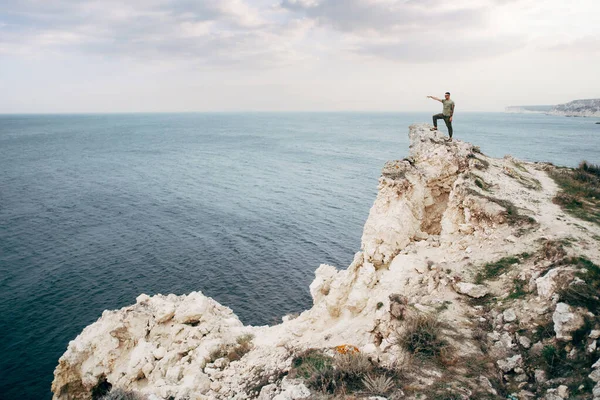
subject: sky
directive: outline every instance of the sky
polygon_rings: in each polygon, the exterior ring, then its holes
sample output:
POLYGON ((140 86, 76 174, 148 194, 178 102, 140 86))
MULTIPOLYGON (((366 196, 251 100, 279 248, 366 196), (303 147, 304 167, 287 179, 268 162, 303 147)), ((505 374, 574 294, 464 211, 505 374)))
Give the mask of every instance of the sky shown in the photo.
POLYGON ((505 106, 556 104, 576 99, 600 97, 600 0, 589 0, 285 0, 0 0, 0 113, 159 112, 224 111, 440 111, 426 95, 442 96, 450 90, 458 111, 503 111, 505 106))

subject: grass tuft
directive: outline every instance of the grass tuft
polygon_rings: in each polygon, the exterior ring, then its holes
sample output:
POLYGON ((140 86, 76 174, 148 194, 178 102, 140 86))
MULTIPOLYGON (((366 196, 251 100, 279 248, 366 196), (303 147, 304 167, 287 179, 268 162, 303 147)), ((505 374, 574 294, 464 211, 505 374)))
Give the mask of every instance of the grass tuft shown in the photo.
POLYGON ((570 257, 561 262, 562 264, 575 266, 581 269, 574 275, 582 281, 572 282, 566 286, 559 289, 558 292, 561 301, 575 307, 583 307, 594 313, 600 313, 600 267, 584 257, 570 257))
POLYGON ((577 169, 564 168, 551 170, 549 174, 555 181, 562 190, 553 198, 554 203, 559 205, 567 212, 578 218, 592 222, 600 225, 600 166, 582 161, 577 169))
POLYGON ((419 314, 408 319, 404 330, 398 339, 398 344, 417 358, 428 360, 433 360, 445 364, 447 356, 451 350, 449 342, 443 338, 442 325, 435 315, 429 314, 419 314))
POLYGON ((371 395, 378 396, 386 396, 395 386, 394 380, 387 376, 383 375, 377 376, 373 376, 369 374, 362 379, 362 382, 365 388, 371 395))
POLYGON ((502 274, 506 272, 510 269, 512 265, 520 263, 521 261, 531 257, 531 255, 527 253, 523 253, 516 256, 511 256, 505 257, 495 262, 485 264, 480 271, 476 274, 475 279, 475 283, 480 284, 489 279, 496 279, 502 274))

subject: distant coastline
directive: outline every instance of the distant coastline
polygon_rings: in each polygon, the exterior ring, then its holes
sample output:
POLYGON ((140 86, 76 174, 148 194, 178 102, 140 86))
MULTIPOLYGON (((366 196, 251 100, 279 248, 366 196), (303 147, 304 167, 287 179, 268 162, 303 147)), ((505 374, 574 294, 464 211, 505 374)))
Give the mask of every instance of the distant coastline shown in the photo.
POLYGON ((575 100, 567 103, 555 105, 509 106, 505 108, 505 113, 538 113, 552 115, 558 115, 570 117, 600 117, 600 99, 583 99, 581 100, 575 100))

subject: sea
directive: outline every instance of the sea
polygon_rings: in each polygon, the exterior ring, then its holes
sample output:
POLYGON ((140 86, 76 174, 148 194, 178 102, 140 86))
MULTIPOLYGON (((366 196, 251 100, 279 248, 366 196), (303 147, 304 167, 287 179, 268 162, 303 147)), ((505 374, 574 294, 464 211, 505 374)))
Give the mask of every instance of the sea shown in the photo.
MULTIPOLYGON (((232 309, 245 324, 261 325, 278 323, 284 315, 311 308, 309 285, 321 262, 345 269, 359 249, 362 228, 376 195, 381 168, 386 161, 408 156, 408 125, 432 120, 430 113, 319 113, 226 113, 38 115, 0 115, 0 400, 49 400, 53 370, 72 339, 101 316, 102 311, 132 305, 139 294, 184 294, 198 290, 232 309)), ((529 161, 545 161, 573 167, 583 160, 600 163, 600 126, 594 123, 599 119, 558 117, 539 114, 457 113, 454 120, 454 138, 477 144, 485 154, 499 158, 507 154, 529 161)))

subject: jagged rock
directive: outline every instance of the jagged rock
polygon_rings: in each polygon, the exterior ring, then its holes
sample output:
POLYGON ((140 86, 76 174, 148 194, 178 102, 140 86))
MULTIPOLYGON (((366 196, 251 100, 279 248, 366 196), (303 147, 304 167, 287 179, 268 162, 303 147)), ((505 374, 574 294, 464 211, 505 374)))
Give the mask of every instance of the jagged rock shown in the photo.
POLYGON ((479 298, 483 297, 489 293, 489 289, 484 285, 475 284, 466 282, 458 282, 455 286, 457 292, 474 298, 479 298))
POLYGON ((547 380, 547 376, 545 371, 540 369, 536 369, 534 372, 535 380, 537 383, 545 383, 547 380))
POLYGON ((569 391, 568 387, 564 385, 560 385, 557 389, 557 394, 564 399, 568 398, 569 396, 569 391))
POLYGON ((600 369, 595 369, 589 374, 589 378, 595 382, 600 382, 600 369))
POLYGON ((311 394, 310 390, 301 382, 293 380, 284 379, 281 386, 281 393, 272 398, 275 400, 292 400, 303 399, 308 398, 311 394))
POLYGON ((557 339, 562 340, 572 340, 570 333, 582 327, 584 323, 584 319, 579 313, 573 312, 571 307, 565 303, 558 303, 552 318, 554 323, 554 330, 555 330, 557 339))
POLYGON ((525 336, 518 336, 518 340, 522 347, 529 349, 531 346, 531 340, 525 336))
POLYGON ((479 376, 478 380, 479 380, 480 385, 481 385, 485 388, 486 392, 491 394, 493 395, 497 395, 497 391, 493 388, 493 386, 487 377, 483 376, 479 376))
POLYGON ((502 315, 503 315, 503 320, 506 322, 512 322, 516 320, 517 318, 517 316, 514 310, 515 309, 510 308, 506 310, 505 310, 502 315))
POLYGON ((498 360, 497 363, 498 367, 504 372, 507 373, 513 370, 517 367, 523 366, 522 365, 522 361, 523 363, 522 356, 519 354, 514 356, 507 358, 503 360, 498 360))

